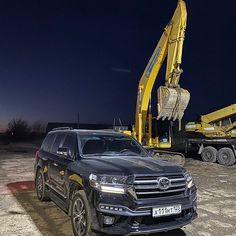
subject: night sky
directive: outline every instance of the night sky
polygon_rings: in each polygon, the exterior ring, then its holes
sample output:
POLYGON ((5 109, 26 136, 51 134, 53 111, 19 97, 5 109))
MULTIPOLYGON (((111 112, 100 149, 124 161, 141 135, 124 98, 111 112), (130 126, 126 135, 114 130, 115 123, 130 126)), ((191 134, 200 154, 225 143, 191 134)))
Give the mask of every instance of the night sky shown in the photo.
MULTIPOLYGON (((37 1, 1 0, 0 8, 0 127, 4 128, 10 119, 17 118, 25 119, 31 122, 38 120, 64 122, 76 122, 79 111, 81 122, 96 123, 112 123, 114 117, 121 117, 124 123, 133 123, 134 119, 137 86, 143 71, 162 33, 165 26, 171 18, 178 0, 120 1, 37 1)), ((235 90, 236 86, 236 16, 235 12, 236 6, 235 0, 221 1, 192 1, 187 1, 188 19, 182 66, 184 72, 181 78, 181 86, 189 90, 191 94, 191 100, 185 115, 185 120, 194 120, 197 114, 203 114, 236 102, 235 90)), ((163 69, 157 79, 159 85, 164 83, 163 69)), ((156 90, 152 95, 156 98, 156 90)))

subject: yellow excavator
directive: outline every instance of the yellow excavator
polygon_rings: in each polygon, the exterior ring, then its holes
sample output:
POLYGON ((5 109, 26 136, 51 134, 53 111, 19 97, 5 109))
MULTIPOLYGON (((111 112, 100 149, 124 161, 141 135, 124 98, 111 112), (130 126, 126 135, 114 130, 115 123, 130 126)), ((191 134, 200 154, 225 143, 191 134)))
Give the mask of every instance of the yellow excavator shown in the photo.
MULTIPOLYGON (((187 15, 185 0, 178 0, 177 7, 172 18, 165 28, 163 33, 141 77, 138 88, 136 108, 135 123, 133 130, 130 134, 146 147, 155 149, 156 148, 171 148, 171 133, 169 127, 168 128, 164 138, 160 139, 160 138, 157 132, 153 133, 154 122, 156 122, 156 126, 160 126, 162 120, 174 121, 177 120, 181 121, 185 110, 189 102, 190 97, 190 93, 186 90, 180 87, 179 80, 180 82, 180 77, 183 71, 180 67, 182 60, 183 43, 184 43, 186 25, 187 15), (154 84, 161 67, 165 60, 167 59, 166 67, 165 86, 160 86, 157 91, 157 98, 158 102, 157 106, 158 114, 155 116, 152 115, 151 100, 151 96, 154 84)), ((167 122, 169 126, 171 122, 167 122)))
POLYGON ((236 147, 236 104, 231 105, 226 107, 215 111, 205 115, 201 116, 200 122, 197 123, 193 122, 188 122, 185 127, 188 136, 195 134, 194 137, 189 137, 187 141, 188 147, 198 147, 198 152, 201 156, 203 161, 210 162, 217 162, 223 165, 232 165, 235 163, 236 147))

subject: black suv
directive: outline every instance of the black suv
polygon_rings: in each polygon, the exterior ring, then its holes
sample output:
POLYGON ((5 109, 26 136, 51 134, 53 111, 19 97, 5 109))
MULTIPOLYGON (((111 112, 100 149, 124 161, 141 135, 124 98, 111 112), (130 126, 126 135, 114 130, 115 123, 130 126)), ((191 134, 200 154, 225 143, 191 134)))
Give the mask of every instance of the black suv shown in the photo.
POLYGON ((80 236, 103 233, 113 235, 118 234, 125 235, 151 233, 179 228, 189 223, 197 217, 196 196, 196 188, 190 174, 181 167, 151 157, 150 153, 131 137, 117 132, 80 130, 65 128, 61 128, 49 132, 36 156, 35 169, 35 183, 38 199, 42 201, 51 199, 70 216, 74 234, 80 236))

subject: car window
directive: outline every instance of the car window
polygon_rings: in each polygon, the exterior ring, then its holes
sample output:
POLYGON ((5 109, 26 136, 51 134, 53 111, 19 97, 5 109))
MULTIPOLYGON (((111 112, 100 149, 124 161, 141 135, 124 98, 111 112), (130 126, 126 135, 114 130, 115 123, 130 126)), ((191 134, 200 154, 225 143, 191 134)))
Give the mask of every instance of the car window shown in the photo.
POLYGON ((83 155, 91 155, 95 154, 108 155, 134 155, 147 156, 147 154, 141 146, 133 139, 129 137, 123 136, 102 135, 96 134, 89 134, 85 135, 80 135, 81 146, 83 155))
POLYGON ((64 142, 63 141, 62 147, 67 148, 68 148, 71 153, 72 156, 74 156, 76 152, 77 149, 75 148, 77 147, 76 142, 77 144, 76 140, 76 136, 70 134, 66 136, 64 142))
POLYGON ((56 153, 57 152, 59 147, 61 147, 65 138, 66 134, 58 133, 56 136, 55 140, 52 146, 51 151, 52 153, 56 153))
POLYGON ((55 137, 55 134, 53 133, 51 133, 47 135, 42 144, 41 148, 45 151, 49 152, 55 137))

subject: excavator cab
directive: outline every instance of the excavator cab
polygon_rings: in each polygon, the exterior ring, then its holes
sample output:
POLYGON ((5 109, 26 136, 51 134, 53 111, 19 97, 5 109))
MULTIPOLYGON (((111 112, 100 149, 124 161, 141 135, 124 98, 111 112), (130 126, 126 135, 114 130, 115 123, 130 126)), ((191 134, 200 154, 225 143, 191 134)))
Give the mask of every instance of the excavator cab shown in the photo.
POLYGON ((167 120, 160 120, 154 119, 152 125, 153 123, 153 128, 152 132, 153 136, 153 140, 156 140, 156 143, 159 148, 161 148, 166 149, 171 148, 172 142, 172 122, 167 120))

